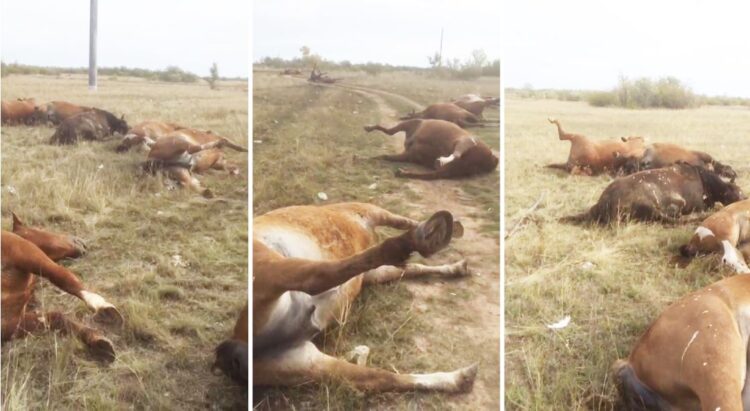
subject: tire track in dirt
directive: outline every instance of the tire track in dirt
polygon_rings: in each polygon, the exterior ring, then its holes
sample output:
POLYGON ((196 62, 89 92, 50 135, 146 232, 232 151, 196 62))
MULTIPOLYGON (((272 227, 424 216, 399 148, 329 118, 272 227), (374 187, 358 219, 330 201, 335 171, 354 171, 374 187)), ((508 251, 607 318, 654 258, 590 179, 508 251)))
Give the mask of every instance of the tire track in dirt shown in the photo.
MULTIPOLYGON (((461 310, 467 313, 467 320, 460 325, 460 331, 464 338, 481 342, 477 345, 495 352, 491 363, 482 362, 472 394, 448 399, 455 406, 468 409, 497 409, 499 405, 499 369, 500 315, 499 234, 495 237, 482 232, 482 222, 480 217, 484 212, 471 203, 471 197, 462 190, 460 180, 445 180, 425 181, 404 179, 404 185, 419 195, 418 204, 402 198, 401 202, 409 205, 415 215, 424 215, 426 211, 440 209, 450 210, 465 226, 464 237, 451 243, 452 251, 467 260, 474 274, 469 280, 446 283, 438 281, 405 282, 406 287, 414 296, 414 306, 429 310, 429 300, 451 293, 456 286, 472 293, 471 299, 460 303, 461 310)), ((383 95, 398 99, 418 110, 423 110, 422 104, 395 93, 359 86, 335 85, 333 87, 353 91, 370 99, 376 103, 382 121, 388 121, 387 127, 398 121, 398 112, 388 104, 383 95)), ((428 321, 440 328, 453 328, 455 320, 450 312, 444 317, 431 317, 428 321)), ((403 151, 403 136, 386 136, 395 153, 403 151)), ((467 363, 476 360, 470 352, 465 357, 467 363)), ((418 345, 426 345, 426 341, 414 341, 418 345)), ((443 253, 439 258, 445 262, 447 256, 443 253)))

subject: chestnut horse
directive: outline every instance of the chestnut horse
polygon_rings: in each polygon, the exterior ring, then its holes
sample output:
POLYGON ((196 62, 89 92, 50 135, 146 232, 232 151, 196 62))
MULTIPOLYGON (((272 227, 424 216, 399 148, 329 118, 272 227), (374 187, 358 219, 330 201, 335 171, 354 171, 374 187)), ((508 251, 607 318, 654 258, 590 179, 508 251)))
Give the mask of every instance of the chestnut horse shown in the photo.
POLYGON ((723 253, 722 262, 730 266, 738 273, 750 274, 750 269, 747 262, 750 261, 750 200, 744 200, 728 205, 705 219, 695 231, 688 244, 683 245, 680 249, 682 257, 690 259, 698 254, 715 253, 723 253))
POLYGON ((193 173, 201 173, 210 169, 225 170, 231 175, 239 175, 238 167, 228 164, 224 158, 222 147, 226 146, 238 151, 247 152, 247 149, 232 142, 228 139, 214 134, 193 129, 180 129, 149 144, 150 150, 144 168, 149 171, 162 170, 170 178, 179 182, 182 186, 186 186, 208 198, 212 198, 213 194, 209 189, 202 186, 193 173))
POLYGON ((391 161, 399 161, 415 163, 430 168, 434 168, 434 171, 424 173, 405 171, 400 168, 395 176, 400 177, 430 180, 466 177, 477 174, 489 173, 496 168, 499 161, 490 148, 478 138, 471 136, 469 132, 450 122, 441 120, 429 120, 413 119, 404 121, 390 128, 386 128, 379 125, 365 126, 365 131, 369 133, 374 130, 378 130, 389 135, 393 135, 403 131, 405 135, 403 153, 392 155, 382 155, 375 158, 391 161))
POLYGON ((717 282, 681 298, 667 307, 642 335, 626 360, 617 360, 611 369, 625 410, 682 410, 737 411, 747 410, 750 403, 750 380, 748 376, 748 346, 750 334, 750 275, 736 275, 717 282))
POLYGON ((322 353, 311 340, 316 335, 337 322, 343 322, 363 285, 385 282, 426 275, 464 276, 469 274, 465 261, 441 266, 430 266, 406 263, 414 252, 428 256, 446 247, 453 236, 460 237, 463 229, 447 211, 439 211, 422 223, 392 213, 370 204, 360 203, 343 203, 323 206, 295 206, 275 210, 254 219, 253 236, 253 384, 292 386, 312 381, 324 382, 332 379, 351 384, 359 390, 376 392, 393 391, 428 390, 448 392, 463 392, 471 389, 477 372, 477 364, 453 371, 424 374, 400 374, 364 366, 367 347, 359 347, 357 365, 322 353), (404 230, 402 234, 379 241, 374 230, 378 225, 404 230))
POLYGON ((85 246, 81 240, 71 236, 53 233, 25 226, 14 213, 13 232, 2 230, 2 340, 6 341, 49 329, 77 336, 91 351, 97 357, 104 361, 114 361, 115 351, 112 342, 99 331, 68 318, 58 311, 44 312, 37 311, 35 306, 34 291, 38 276, 44 277, 58 288, 82 300, 94 313, 94 320, 106 323, 122 324, 123 320, 117 309, 100 295, 87 289, 75 274, 54 261, 64 258, 75 258, 85 253, 85 246))

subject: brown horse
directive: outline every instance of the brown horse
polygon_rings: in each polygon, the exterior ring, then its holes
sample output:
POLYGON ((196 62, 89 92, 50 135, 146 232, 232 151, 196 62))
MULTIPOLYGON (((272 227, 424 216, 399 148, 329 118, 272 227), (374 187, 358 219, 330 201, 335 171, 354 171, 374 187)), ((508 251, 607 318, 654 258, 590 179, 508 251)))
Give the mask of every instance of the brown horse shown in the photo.
POLYGON ((147 160, 144 166, 146 170, 153 172, 160 169, 170 178, 200 193, 207 198, 213 198, 213 193, 207 188, 203 187, 193 173, 202 173, 210 169, 225 170, 231 175, 239 175, 239 168, 226 162, 221 148, 225 146, 238 151, 247 152, 247 149, 232 142, 228 139, 214 134, 193 129, 180 129, 164 137, 159 138, 152 143, 147 143, 150 147, 147 160))
POLYGON ((565 132, 557 119, 548 118, 549 122, 557 126, 559 138, 562 142, 566 140, 572 142, 567 162, 562 164, 550 164, 545 167, 565 170, 574 175, 596 175, 606 171, 615 171, 617 158, 622 157, 641 156, 644 150, 644 137, 624 137, 618 140, 603 140, 595 141, 584 136, 565 132))
POLYGON ((747 263, 750 259, 750 200, 744 200, 728 205, 705 219, 695 231, 688 244, 683 245, 680 249, 682 257, 690 259, 698 254, 717 253, 723 253, 722 262, 730 266, 739 273, 750 274, 750 269, 747 263))
POLYGON ((84 112, 93 110, 92 107, 81 106, 76 104, 64 101, 53 101, 37 108, 43 118, 57 126, 69 118, 84 112))
POLYGON ((185 129, 186 127, 172 123, 156 121, 144 121, 130 128, 116 149, 117 152, 123 152, 128 151, 132 146, 141 145, 143 149, 147 151, 152 144, 159 138, 165 137, 178 130, 185 129))
POLYGON ((640 338, 626 360, 617 360, 612 367, 615 381, 625 410, 682 410, 737 411, 747 410, 750 403, 750 384, 748 364, 748 342, 750 338, 750 275, 737 275, 717 282, 681 298, 665 309, 640 338))
POLYGON ((213 366, 213 370, 219 370, 239 384, 246 386, 248 381, 248 369, 249 365, 248 348, 248 304, 246 303, 235 325, 232 336, 218 345, 215 350, 216 358, 213 366))
POLYGON ((11 101, 2 101, 0 104, 0 116, 2 119, 2 124, 12 125, 21 124, 29 125, 34 124, 37 120, 37 105, 34 98, 21 98, 11 101))
POLYGON ((427 119, 448 121, 457 125, 463 128, 483 126, 483 120, 478 116, 453 103, 437 103, 429 106, 420 112, 413 112, 405 116, 400 118, 400 120, 419 119, 427 119))
POLYGON ((499 160, 488 146, 465 130, 450 122, 441 120, 430 120, 412 119, 400 123, 391 128, 387 128, 377 125, 364 127, 365 131, 370 132, 376 129, 391 136, 402 131, 406 134, 404 142, 404 152, 396 155, 384 155, 375 157, 389 161, 410 162, 436 169, 432 172, 422 173, 405 171, 400 169, 396 175, 400 177, 430 180, 435 179, 457 178, 490 172, 496 168, 499 160))
POLYGON ((116 308, 97 293, 87 290, 76 275, 53 261, 58 259, 78 256, 85 252, 85 247, 81 241, 75 237, 48 232, 25 226, 15 214, 13 232, 2 231, 2 340, 6 341, 49 329, 76 336, 99 358, 105 361, 112 361, 115 357, 114 344, 97 330, 67 318, 60 311, 40 312, 35 309, 34 290, 38 276, 44 277, 61 290, 82 300, 94 313, 94 320, 107 323, 121 324, 124 320, 116 308))
POLYGON ((661 168, 666 167, 681 162, 703 167, 714 170, 719 174, 730 179, 734 179, 738 176, 732 168, 717 161, 710 155, 704 152, 694 150, 690 150, 675 144, 665 143, 655 143, 646 147, 641 157, 634 156, 627 158, 626 162, 622 167, 624 174, 628 174, 632 170, 643 170, 661 168), (636 161, 635 165, 627 163, 629 161, 631 162, 636 161))
POLYGON ((497 107, 500 102, 500 98, 484 97, 474 94, 468 94, 456 98, 452 103, 468 111, 481 119, 483 112, 486 107, 497 107))
MULTIPOLYGON (((464 261, 444 266, 429 266, 405 262, 414 252, 428 256, 446 247, 453 236, 460 237, 462 228, 447 211, 440 211, 422 223, 389 212, 373 205, 361 203, 344 203, 322 206, 300 206, 277 209, 254 219, 253 236, 253 384, 292 386, 312 381, 321 382, 336 380, 350 384, 360 390, 373 392, 423 390, 462 392, 471 390, 477 371, 476 365, 449 372, 425 374, 399 374, 365 366, 366 359, 362 357, 354 364, 322 353, 310 339, 337 321, 344 321, 363 285, 431 274, 443 276, 464 276, 469 274, 464 261), (406 232, 379 242, 374 230, 379 226, 389 226, 406 232)), ((365 346, 362 355, 369 351, 365 346)))

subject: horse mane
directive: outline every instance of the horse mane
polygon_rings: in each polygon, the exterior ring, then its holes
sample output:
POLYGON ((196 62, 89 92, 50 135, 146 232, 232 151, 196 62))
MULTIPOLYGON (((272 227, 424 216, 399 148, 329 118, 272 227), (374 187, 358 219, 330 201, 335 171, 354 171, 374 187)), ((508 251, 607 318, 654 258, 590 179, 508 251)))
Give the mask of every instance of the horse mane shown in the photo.
POLYGON ((684 162, 678 162, 682 166, 686 166, 694 170, 700 179, 703 187, 704 192, 706 195, 705 203, 711 206, 717 201, 722 202, 722 195, 727 185, 716 172, 709 170, 702 166, 694 165, 684 162))
POLYGON ((103 115, 104 115, 108 124, 113 125, 117 123, 120 119, 117 118, 113 113, 97 108, 93 108, 92 110, 97 113, 103 115))

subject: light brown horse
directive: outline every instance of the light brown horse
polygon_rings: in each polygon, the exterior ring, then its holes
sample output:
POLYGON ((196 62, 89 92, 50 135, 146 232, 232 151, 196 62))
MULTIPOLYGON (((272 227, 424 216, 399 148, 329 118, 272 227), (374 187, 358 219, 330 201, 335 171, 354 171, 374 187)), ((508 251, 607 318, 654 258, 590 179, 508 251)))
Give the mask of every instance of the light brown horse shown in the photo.
POLYGON ((692 258, 698 254, 723 253, 722 262, 730 266, 738 273, 750 274, 750 269, 747 262, 750 261, 750 200, 743 200, 728 205, 705 219, 695 231, 689 243, 680 248, 681 255, 686 258, 692 258))
POLYGON ((2 124, 13 125, 21 124, 30 125, 37 121, 37 105, 34 98, 20 98, 16 100, 6 101, 5 100, 0 103, 0 117, 2 120, 2 124))
POLYGON ((134 146, 140 145, 144 151, 148 151, 150 146, 154 144, 156 140, 167 136, 179 130, 188 128, 177 124, 150 120, 139 123, 129 129, 116 149, 117 152, 123 152, 127 151, 134 146))
POLYGON ((467 94, 454 99, 452 103, 468 111, 482 119, 483 112, 486 107, 497 107, 500 102, 500 98, 484 97, 474 94, 467 94))
MULTIPOLYGON (((450 392, 463 392, 471 389, 477 372, 476 364, 456 371, 425 374, 399 374, 365 366, 366 359, 360 355, 356 365, 322 353, 310 339, 335 323, 344 321, 363 285, 397 280, 425 275, 464 276, 469 274, 465 261, 441 266, 430 266, 406 263, 414 252, 428 256, 446 247, 453 236, 459 237, 463 229, 447 211, 439 211, 422 223, 389 212, 373 205, 361 203, 343 203, 323 206, 295 206, 275 210, 254 219, 253 236, 253 383, 257 385, 293 386, 311 381, 320 382, 335 380, 350 384, 359 390, 372 392, 423 390, 450 392), (381 225, 405 231, 401 234, 379 241, 374 230, 381 225)), ((359 351, 363 356, 369 349, 359 351)))
POLYGON ((111 361, 115 359, 115 351, 112 342, 97 330, 65 317, 62 313, 56 311, 46 312, 37 311, 35 307, 34 292, 35 285, 39 276, 43 277, 62 290, 82 300, 94 313, 94 320, 106 323, 122 324, 123 320, 117 309, 100 295, 87 289, 75 274, 54 262, 53 259, 72 258, 82 255, 85 251, 85 245, 75 237, 53 233, 25 226, 15 214, 13 232, 2 231, 2 340, 6 341, 49 329, 77 336, 100 360, 111 361))
POLYGON ((239 175, 239 168, 226 162, 221 148, 226 146, 238 151, 247 152, 247 149, 232 142, 228 139, 211 133, 193 129, 179 129, 174 132, 149 143, 150 150, 144 167, 150 171, 162 170, 170 178, 178 182, 183 186, 189 187, 207 198, 213 198, 213 193, 207 188, 203 187, 193 173, 202 173, 210 169, 222 170, 226 171, 231 175, 239 175))
POLYGON ((567 162, 560 164, 550 164, 545 167, 561 169, 575 175, 595 175, 609 171, 614 172, 617 157, 641 157, 645 149, 643 137, 624 137, 618 140, 593 140, 581 135, 569 133, 564 131, 558 120, 549 118, 549 122, 557 126, 560 141, 571 141, 571 146, 567 162))
POLYGON ((429 106, 420 112, 413 112, 405 116, 400 118, 400 120, 419 119, 427 119, 448 121, 457 125, 463 128, 483 126, 483 120, 478 116, 453 103, 437 103, 429 106))
POLYGON ((625 410, 677 410, 740 411, 747 410, 750 403, 750 381, 748 377, 748 344, 750 340, 750 275, 737 275, 717 282, 681 298, 665 309, 640 338, 626 360, 617 360, 613 366, 614 377, 625 410))
POLYGON ((407 171, 399 169, 396 175, 400 177, 430 180, 439 179, 459 178, 479 174, 488 173, 495 169, 499 161, 490 148, 478 138, 471 136, 469 132, 450 122, 441 120, 429 120, 413 119, 404 121, 390 128, 386 128, 379 125, 365 126, 365 131, 370 132, 374 130, 378 130, 389 135, 393 135, 403 131, 405 135, 404 144, 404 152, 396 155, 383 155, 375 157, 389 161, 409 162, 436 169, 425 173, 407 171))
POLYGON ((50 122, 56 125, 60 124, 69 118, 82 113, 93 110, 92 107, 81 106, 76 104, 64 101, 53 101, 38 107, 41 116, 50 122))
POLYGON ((227 376, 231 378, 240 385, 246 386, 248 381, 248 369, 249 365, 248 346, 248 305, 247 302, 242 310, 233 330, 232 336, 221 343, 215 348, 216 359, 212 369, 216 370, 220 370, 227 376))

